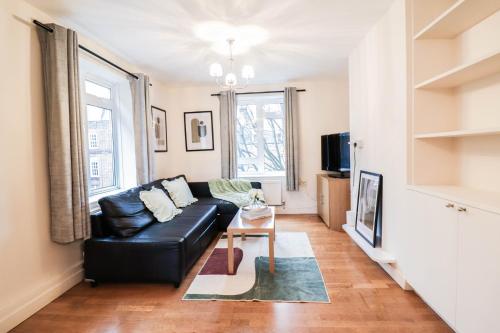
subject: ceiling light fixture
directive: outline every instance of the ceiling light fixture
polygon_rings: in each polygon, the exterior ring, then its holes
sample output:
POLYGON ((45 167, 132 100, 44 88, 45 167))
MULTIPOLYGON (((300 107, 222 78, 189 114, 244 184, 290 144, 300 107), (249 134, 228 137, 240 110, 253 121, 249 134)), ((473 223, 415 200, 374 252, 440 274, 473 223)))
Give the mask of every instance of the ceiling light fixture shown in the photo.
POLYGON ((223 68, 221 64, 217 63, 211 64, 209 70, 210 76, 214 77, 218 85, 223 89, 229 89, 229 90, 245 88, 248 84, 250 79, 255 78, 255 73, 253 67, 249 65, 245 65, 242 67, 241 76, 245 81, 245 86, 237 86, 238 82, 237 76, 234 72, 234 67, 233 46, 235 43, 234 39, 229 38, 226 42, 228 44, 229 54, 229 73, 227 73, 223 82, 221 82, 221 79, 224 74, 223 68))

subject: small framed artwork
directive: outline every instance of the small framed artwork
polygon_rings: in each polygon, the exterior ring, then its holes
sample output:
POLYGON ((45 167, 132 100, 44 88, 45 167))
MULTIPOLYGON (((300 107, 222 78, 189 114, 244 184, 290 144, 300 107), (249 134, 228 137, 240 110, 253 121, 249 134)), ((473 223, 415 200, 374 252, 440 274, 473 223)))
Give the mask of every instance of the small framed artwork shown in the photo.
POLYGON ((360 175, 358 193, 358 197, 356 213, 355 230, 373 247, 379 246, 381 242, 382 191, 382 175, 365 171, 360 171, 360 175))
POLYGON ((155 140, 155 144, 154 151, 157 152, 168 152, 167 135, 167 130, 166 111, 158 107, 152 106, 151 108, 153 123, 155 140))
POLYGON ((214 143, 213 124, 212 111, 198 111, 194 112, 184 112, 185 138, 186 151, 205 151, 214 150, 214 143))

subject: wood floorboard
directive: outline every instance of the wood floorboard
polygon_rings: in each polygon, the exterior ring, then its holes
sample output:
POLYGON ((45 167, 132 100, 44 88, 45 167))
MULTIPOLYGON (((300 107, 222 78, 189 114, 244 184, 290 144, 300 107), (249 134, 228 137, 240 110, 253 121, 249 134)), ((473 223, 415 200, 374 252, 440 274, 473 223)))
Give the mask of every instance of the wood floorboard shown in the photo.
POLYGON ((404 291, 376 264, 371 261, 350 239, 346 234, 328 230, 316 216, 307 215, 291 216, 277 216, 277 231, 305 231, 308 235, 317 258, 331 299, 332 304, 244 302, 180 301, 183 295, 215 245, 214 241, 177 290, 170 284, 101 284, 96 289, 83 282, 74 287, 15 328, 12 332, 93 332, 174 332, 178 333, 191 332, 239 332, 336 333, 381 332, 385 333, 420 332, 453 332, 414 292, 404 291))

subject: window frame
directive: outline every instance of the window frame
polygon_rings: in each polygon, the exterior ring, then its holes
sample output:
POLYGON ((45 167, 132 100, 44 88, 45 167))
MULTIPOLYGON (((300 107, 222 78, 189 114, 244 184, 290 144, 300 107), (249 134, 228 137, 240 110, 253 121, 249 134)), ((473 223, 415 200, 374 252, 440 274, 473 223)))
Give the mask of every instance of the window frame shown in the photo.
MULTIPOLYGON (((284 177, 286 174, 286 152, 284 146, 283 155, 285 164, 283 171, 265 171, 265 154, 264 125, 265 119, 283 119, 283 124, 285 127, 284 100, 284 93, 264 93, 260 94, 245 94, 237 95, 237 113, 240 106, 240 100, 246 104, 255 105, 256 107, 256 130, 255 128, 257 139, 257 158, 240 158, 237 153, 237 177, 241 178, 256 177, 284 177), (267 104, 282 104, 282 116, 274 115, 267 115, 263 107, 267 104), (255 172, 243 172, 239 170, 240 161, 246 164, 256 164, 259 171, 255 172)), ((236 138, 238 142, 238 132, 236 132, 236 138)), ((238 126, 236 123, 235 125, 236 131, 238 126)), ((238 113, 235 120, 237 122, 238 113)), ((282 131, 286 131, 284 127, 282 131)), ((283 141, 287 141, 285 137, 283 141)), ((240 144, 236 142, 237 146, 240 144)))
MULTIPOLYGON (((89 187, 89 196, 91 197, 104 194, 109 192, 113 192, 121 189, 121 156, 119 150, 121 144, 120 139, 121 137, 119 133, 120 129, 120 119, 119 104, 117 86, 104 78, 94 74, 86 73, 82 78, 82 92, 85 115, 87 115, 86 107, 89 105, 111 111, 112 127, 113 153, 113 171, 114 175, 113 180, 113 185, 102 188, 98 190, 91 190, 89 187), (85 87, 85 81, 89 81, 97 85, 110 89, 110 100, 87 93, 85 87)), ((88 122, 86 119, 86 127, 89 132, 88 126, 88 122)), ((88 145, 90 151, 90 139, 88 145)), ((91 148, 95 150, 99 148, 91 148)), ((90 164, 90 157, 89 159, 89 166, 90 164)))

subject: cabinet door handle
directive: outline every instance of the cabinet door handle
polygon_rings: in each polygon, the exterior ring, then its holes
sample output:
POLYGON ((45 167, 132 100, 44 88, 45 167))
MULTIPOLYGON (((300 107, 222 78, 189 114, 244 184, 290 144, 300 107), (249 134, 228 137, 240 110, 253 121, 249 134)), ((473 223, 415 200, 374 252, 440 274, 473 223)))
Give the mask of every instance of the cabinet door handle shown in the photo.
POLYGON ((464 207, 458 207, 457 210, 459 212, 465 212, 468 210, 464 207))
POLYGON ((454 204, 450 203, 448 203, 448 205, 447 203, 445 207, 448 208, 453 208, 456 206, 454 204))

